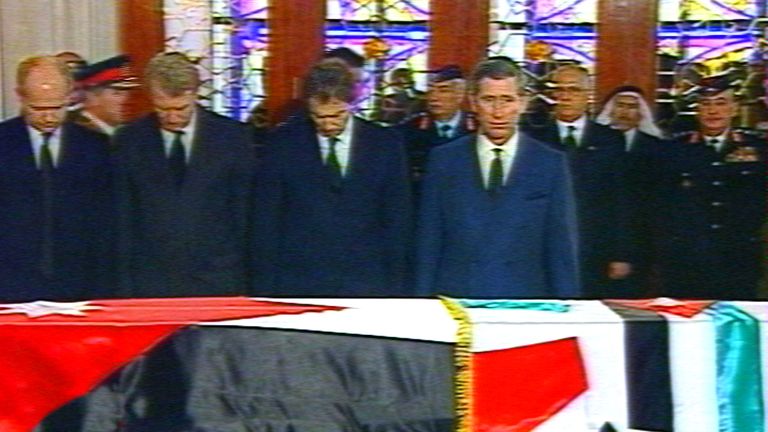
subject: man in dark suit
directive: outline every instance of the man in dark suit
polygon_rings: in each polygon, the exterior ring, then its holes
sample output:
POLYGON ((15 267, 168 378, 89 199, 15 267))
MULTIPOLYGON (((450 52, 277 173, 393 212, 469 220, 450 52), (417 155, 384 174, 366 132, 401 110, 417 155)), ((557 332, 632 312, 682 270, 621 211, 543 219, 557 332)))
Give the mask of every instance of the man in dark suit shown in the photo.
POLYGON ((404 151, 399 134, 350 115, 355 94, 355 79, 348 69, 338 62, 325 60, 314 66, 305 81, 304 97, 309 118, 301 122, 294 121, 274 131, 268 142, 256 188, 255 245, 258 252, 255 261, 259 269, 254 294, 290 296, 403 296, 408 243, 411 233, 411 206, 404 151))
POLYGON ((579 296, 575 212, 569 170, 564 155, 519 131, 517 125, 526 103, 524 76, 512 61, 496 59, 480 63, 474 71, 469 84, 470 101, 477 114, 480 132, 433 149, 429 156, 418 220, 416 268, 416 286, 419 295, 444 294, 465 297, 560 297, 571 298, 579 296))
POLYGON ((113 272, 113 256, 111 252, 113 212, 112 169, 104 137, 74 124, 64 123, 68 99, 73 83, 69 70, 63 61, 54 57, 33 57, 20 62, 17 74, 17 92, 21 103, 22 115, 0 123, 0 250, 0 302, 85 299, 108 296, 112 287, 110 276, 113 272))
POLYGON ((651 229, 652 207, 650 206, 653 188, 653 162, 652 155, 662 147, 662 133, 654 121, 653 114, 644 96, 644 92, 637 86, 626 85, 616 88, 607 98, 602 110, 596 119, 597 123, 608 126, 623 133, 625 140, 625 152, 627 175, 627 184, 629 188, 631 208, 632 238, 636 259, 631 273, 626 279, 612 281, 616 286, 616 291, 628 296, 639 297, 647 297, 656 291, 656 282, 652 267, 655 260, 652 245, 653 234, 651 229))
POLYGON ((591 85, 588 72, 581 67, 574 65, 564 65, 553 71, 550 82, 555 103, 552 120, 539 126, 530 126, 526 130, 539 139, 566 153, 573 176, 579 228, 581 278, 585 295, 590 298, 617 298, 633 295, 616 289, 612 281, 627 278, 632 270, 633 245, 630 236, 631 222, 630 195, 627 188, 623 137, 620 132, 591 121, 587 113, 591 85))
POLYGON ((162 53, 154 57, 147 66, 145 76, 155 113, 119 128, 113 139, 117 148, 117 187, 120 216, 120 276, 124 295, 136 297, 208 296, 246 293, 249 280, 250 197, 252 192, 253 157, 248 134, 244 125, 202 109, 196 103, 199 78, 196 66, 180 53, 162 53))
POLYGON ((83 67, 74 74, 79 87, 83 92, 84 96, 81 108, 70 113, 68 120, 72 121, 95 131, 109 135, 113 135, 115 128, 126 121, 126 106, 131 90, 139 85, 138 81, 131 71, 128 56, 121 55, 83 67))
POLYGON ((761 251, 760 230, 766 216, 766 191, 768 175, 766 156, 765 137, 752 131, 734 129, 733 119, 739 110, 733 87, 726 77, 707 78, 699 86, 696 113, 698 129, 677 135, 654 155, 654 226, 658 236, 654 239, 658 250, 662 295, 683 298, 725 299, 755 299, 764 256, 761 251))
POLYGON ((407 119, 398 127, 405 138, 411 169, 411 175, 418 188, 419 183, 424 171, 428 153, 431 149, 475 131, 476 126, 474 117, 462 109, 465 97, 465 89, 466 85, 462 71, 458 66, 450 65, 438 70, 431 75, 427 93, 427 111, 419 113, 407 119))

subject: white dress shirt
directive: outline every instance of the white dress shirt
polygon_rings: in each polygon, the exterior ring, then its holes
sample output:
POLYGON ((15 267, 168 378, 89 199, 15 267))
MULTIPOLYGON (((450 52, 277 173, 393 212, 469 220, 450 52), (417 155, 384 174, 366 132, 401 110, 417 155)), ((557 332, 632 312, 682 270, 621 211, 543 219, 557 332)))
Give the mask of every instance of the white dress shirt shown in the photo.
MULTIPOLYGON (((41 150, 44 140, 41 132, 29 126, 27 127, 37 167, 39 170, 41 162, 41 150)), ((61 149, 61 129, 60 127, 50 134, 51 136, 48 142, 48 146, 52 157, 53 166, 57 168, 61 149)))
POLYGON ((461 117, 461 112, 460 110, 455 113, 453 117, 447 121, 435 120, 435 126, 441 136, 443 135, 443 126, 449 126, 448 134, 447 138, 453 138, 456 136, 459 124, 461 117))
MULTIPOLYGON (((335 147, 335 151, 341 170, 342 176, 346 176, 349 164, 351 151, 352 131, 352 119, 349 115, 343 130, 339 135, 335 136, 337 140, 335 147)), ((317 137, 319 144, 322 161, 325 165, 330 149, 329 137, 325 137, 318 134, 317 137)))
POLYGON ((476 149, 484 185, 487 189, 489 185, 491 164, 496 156, 494 149, 501 149, 501 159, 503 171, 503 184, 507 185, 512 166, 518 147, 519 134, 516 132, 502 145, 497 145, 488 140, 484 135, 480 134, 478 136, 476 149))
POLYGON ((706 144, 710 146, 714 146, 717 152, 721 152, 724 147, 725 147, 728 135, 728 131, 726 131, 720 135, 714 136, 704 136, 703 138, 706 144), (717 140, 717 144, 713 144, 713 140, 717 140))
MULTIPOLYGON (((181 141, 185 151, 185 160, 188 165, 192 155, 195 129, 196 124, 197 112, 195 108, 195 111, 186 127, 178 131, 184 132, 181 137, 181 141)), ((176 132, 166 130, 161 128, 161 133, 163 138, 165 157, 169 158, 171 154, 174 141, 176 137, 176 132)))
POLYGON ((637 134, 637 128, 632 128, 623 132, 625 141, 625 151, 629 152, 630 151, 632 150, 632 145, 633 147, 634 140, 637 134))
POLYGON ((581 147, 582 143, 582 137, 584 130, 586 126, 586 116, 583 116, 573 122, 564 122, 557 119, 557 123, 560 139, 562 143, 568 135, 569 131, 569 127, 574 127, 573 134, 576 141, 577 146, 581 147))

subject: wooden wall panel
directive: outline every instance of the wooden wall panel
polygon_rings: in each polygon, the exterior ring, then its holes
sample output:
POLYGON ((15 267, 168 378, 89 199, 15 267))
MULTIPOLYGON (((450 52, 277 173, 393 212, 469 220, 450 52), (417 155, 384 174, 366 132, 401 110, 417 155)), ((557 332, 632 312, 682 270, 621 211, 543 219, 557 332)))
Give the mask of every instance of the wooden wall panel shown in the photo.
MULTIPOLYGON (((146 65, 153 56, 164 49, 164 29, 162 0, 120 0, 118 14, 119 12, 120 48, 121 52, 130 56, 132 60, 132 65, 137 74, 141 76, 146 65)), ((132 96, 128 106, 129 110, 129 118, 135 118, 151 110, 149 101, 144 87, 132 92, 132 96)))
POLYGON ((322 54, 324 45, 325 1, 283 0, 273 0, 270 5, 270 23, 269 56, 266 62, 267 69, 266 86, 267 98, 266 105, 270 121, 273 124, 285 118, 297 103, 296 99, 300 94, 302 80, 311 66, 322 54))
POLYGON ((618 0, 600 0, 598 4, 598 31, 596 77, 596 100, 599 104, 615 87, 628 84, 639 86, 646 94, 648 100, 653 106, 657 84, 656 73, 656 56, 655 52, 658 6, 656 1, 618 0))
POLYGON ((431 17, 430 26, 431 36, 429 54, 429 66, 431 70, 450 64, 458 64, 468 74, 477 62, 485 57, 489 38, 489 0, 432 0, 430 4, 431 10, 431 17))

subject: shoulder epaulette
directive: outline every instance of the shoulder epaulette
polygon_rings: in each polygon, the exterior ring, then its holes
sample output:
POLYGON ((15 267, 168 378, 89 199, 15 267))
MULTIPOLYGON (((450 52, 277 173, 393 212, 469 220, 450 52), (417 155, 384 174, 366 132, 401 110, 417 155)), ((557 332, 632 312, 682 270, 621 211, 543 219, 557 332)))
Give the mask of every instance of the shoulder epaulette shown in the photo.
POLYGON ((670 134, 670 138, 674 140, 682 141, 690 143, 695 143, 701 141, 701 134, 697 131, 683 131, 670 134))
POLYGON ((764 131, 753 129, 739 127, 741 128, 735 128, 732 133, 734 137, 734 140, 738 140, 735 138, 738 136, 749 139, 766 139, 766 132, 764 131))

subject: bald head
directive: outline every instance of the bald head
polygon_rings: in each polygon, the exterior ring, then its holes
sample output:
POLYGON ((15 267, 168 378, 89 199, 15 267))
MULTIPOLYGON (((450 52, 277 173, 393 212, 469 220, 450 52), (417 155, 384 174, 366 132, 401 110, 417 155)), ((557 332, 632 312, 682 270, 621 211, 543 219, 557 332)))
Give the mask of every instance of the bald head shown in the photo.
POLYGON ((21 102, 23 115, 28 125, 42 132, 53 132, 59 127, 65 118, 68 99, 73 87, 73 80, 69 69, 64 61, 52 56, 41 56, 25 59, 19 65, 17 71, 17 94, 21 102))

